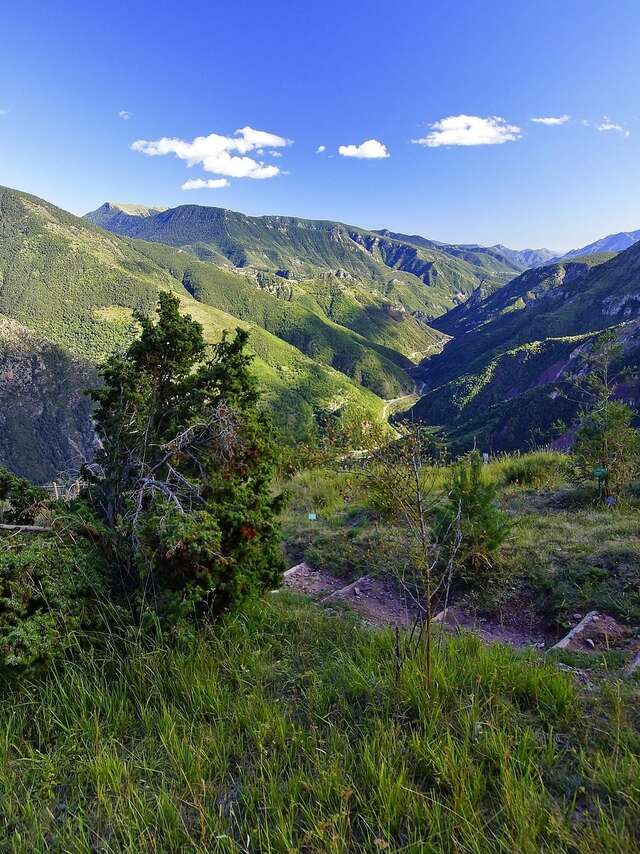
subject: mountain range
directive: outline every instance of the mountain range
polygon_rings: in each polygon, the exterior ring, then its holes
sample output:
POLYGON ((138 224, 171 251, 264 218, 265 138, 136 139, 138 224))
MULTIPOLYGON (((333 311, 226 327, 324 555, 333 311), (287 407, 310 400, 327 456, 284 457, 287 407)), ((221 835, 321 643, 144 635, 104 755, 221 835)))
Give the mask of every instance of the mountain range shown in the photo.
POLYGON ((572 415, 554 396, 554 384, 598 330, 611 326, 619 330, 629 361, 636 359, 635 323, 640 309, 640 248, 594 254, 598 245, 619 246, 640 232, 613 236, 557 259, 554 250, 512 250, 507 247, 449 244, 386 230, 372 231, 341 223, 279 216, 251 217, 225 209, 188 205, 172 208, 109 202, 80 219, 39 198, 6 188, 0 188, 0 462, 37 481, 49 480, 91 456, 94 442, 90 409, 82 390, 96 381, 96 365, 110 353, 127 345, 135 331, 134 312, 152 312, 161 289, 177 293, 185 311, 201 322, 210 342, 239 325, 249 329, 255 369, 278 425, 292 441, 311 437, 319 414, 356 407, 365 420, 383 418, 389 401, 423 391, 412 412, 423 420, 444 427, 460 450, 477 440, 497 449, 524 446, 532 430, 544 440, 554 419, 572 415))
POLYGON ((144 215, 130 212, 134 207, 109 202, 85 216, 86 220, 119 235, 179 247, 202 260, 227 269, 242 270, 252 275, 259 271, 272 272, 287 280, 304 281, 327 272, 338 272, 366 282, 369 290, 381 291, 390 302, 430 317, 438 315, 464 300, 478 285, 487 282, 502 284, 521 272, 521 268, 505 259, 501 254, 481 247, 458 247, 385 231, 370 231, 341 223, 280 216, 252 217, 222 208, 185 205, 160 211, 144 208, 144 215))
POLYGON ((609 235, 594 242, 580 248, 572 250, 562 257, 569 258, 581 257, 586 255, 597 254, 605 252, 619 252, 625 250, 640 240, 640 230, 626 232, 621 232, 609 235))
POLYGON ((623 346, 622 364, 632 375, 620 388, 621 395, 635 405, 640 397, 637 380, 633 378, 640 363, 640 242, 618 254, 604 253, 565 260, 525 272, 502 289, 485 297, 478 296, 434 321, 434 326, 450 337, 441 353, 422 363, 418 372, 424 394, 413 410, 414 416, 432 424, 445 426, 454 446, 463 449, 477 443, 489 450, 512 450, 551 440, 555 436, 554 423, 560 419, 569 425, 578 407, 574 395, 560 393, 567 376, 585 370, 580 357, 589 349, 595 336, 607 328, 615 330, 623 346))

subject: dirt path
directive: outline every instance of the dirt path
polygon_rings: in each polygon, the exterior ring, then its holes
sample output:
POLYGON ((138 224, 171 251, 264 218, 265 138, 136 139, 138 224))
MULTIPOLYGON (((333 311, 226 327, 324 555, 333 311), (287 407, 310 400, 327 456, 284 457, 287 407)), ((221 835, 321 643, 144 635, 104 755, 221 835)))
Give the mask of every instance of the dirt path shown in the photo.
MULTIPOLYGON (((415 622, 418 611, 417 603, 392 580, 365 575, 348 584, 323 570, 317 570, 304 562, 285 572, 284 587, 308 596, 325 608, 340 606, 356 612, 370 625, 409 627, 415 622)), ((479 618, 456 607, 451 607, 435 617, 435 621, 448 631, 463 629, 477 633, 484 641, 505 643, 518 648, 536 647, 541 648, 545 646, 545 635, 538 627, 495 621, 479 618)))
MULTIPOLYGON (((517 649, 532 649, 549 650, 553 648, 584 652, 600 652, 615 649, 625 653, 626 661, 624 676, 629 677, 640 669, 640 635, 619 623, 611 616, 593 611, 585 616, 574 614, 575 626, 561 639, 551 633, 540 617, 523 606, 515 608, 502 619, 485 617, 470 613, 454 603, 434 616, 434 622, 450 633, 462 630, 473 632, 486 643, 502 643, 517 649)), ((416 602, 391 579, 365 575, 349 583, 323 570, 317 570, 304 562, 293 567, 284 574, 284 587, 300 594, 308 596, 320 606, 330 611, 346 609, 358 614, 366 624, 381 627, 397 626, 405 629, 415 624, 419 609, 416 602)), ((561 668, 569 670, 588 681, 584 671, 558 664, 561 668)))
POLYGON ((408 626, 414 622, 417 612, 415 604, 389 581, 368 576, 364 576, 353 582, 348 583, 322 570, 316 570, 304 562, 293 567, 284 574, 284 587, 308 596, 327 608, 339 606, 346 607, 357 612, 368 622, 374 625, 385 626, 391 625, 408 626))
MULTIPOLYGON (((625 654, 625 663, 618 676, 629 679, 640 670, 640 635, 619 623, 611 616, 593 611, 584 616, 574 613, 575 626, 561 639, 552 635, 540 617, 527 609, 526 604, 516 608, 502 620, 495 618, 490 619, 470 613, 454 603, 434 617, 434 622, 451 634, 462 630, 474 633, 485 643, 501 643, 516 649, 536 649, 541 650, 562 649, 587 653, 617 649, 625 654)), ((415 624, 418 613, 418 605, 391 580, 366 575, 348 584, 328 572, 316 569, 302 562, 284 574, 284 587, 310 598, 331 614, 342 608, 357 613, 364 623, 371 626, 409 628, 415 624)), ((588 690, 593 689, 593 679, 605 677, 610 672, 577 668, 558 661, 558 668, 569 672, 588 690)))

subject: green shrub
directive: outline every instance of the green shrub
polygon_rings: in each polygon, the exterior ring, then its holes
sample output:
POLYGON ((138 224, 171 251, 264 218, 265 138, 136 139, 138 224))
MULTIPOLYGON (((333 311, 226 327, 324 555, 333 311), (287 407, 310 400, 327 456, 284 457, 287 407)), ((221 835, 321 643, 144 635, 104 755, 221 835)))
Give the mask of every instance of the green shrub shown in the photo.
POLYGON ((438 527, 440 540, 448 544, 448 550, 455 549, 455 559, 463 579, 473 587, 479 586, 496 571, 496 553, 507 537, 510 527, 506 514, 498 508, 496 501, 497 487, 488 481, 483 470, 483 462, 478 452, 472 452, 453 467, 450 489, 447 504, 438 511, 439 521, 438 527))
POLYGON ((106 596, 105 585, 107 564, 99 549, 87 540, 78 539, 74 542, 62 542, 57 535, 33 537, 10 543, 0 540, 0 665, 7 667, 40 667, 74 647, 87 644, 88 632, 103 627, 102 606, 106 596))
POLYGON ((626 404, 610 399, 597 408, 583 414, 578 427, 573 452, 579 475, 584 479, 593 481, 594 471, 599 470, 606 473, 601 480, 601 497, 606 497, 611 493, 620 496, 624 489, 637 477, 640 470, 640 431, 631 425, 635 414, 626 404))
POLYGON ((500 465, 502 480, 505 485, 518 485, 526 487, 539 488, 556 485, 563 481, 568 474, 569 458, 562 454, 550 452, 536 452, 517 456, 507 457, 500 465))
POLYGON ((43 488, 34 485, 26 479, 16 476, 0 466, 0 521, 9 524, 18 524, 23 525, 33 523, 36 514, 49 495, 43 488))

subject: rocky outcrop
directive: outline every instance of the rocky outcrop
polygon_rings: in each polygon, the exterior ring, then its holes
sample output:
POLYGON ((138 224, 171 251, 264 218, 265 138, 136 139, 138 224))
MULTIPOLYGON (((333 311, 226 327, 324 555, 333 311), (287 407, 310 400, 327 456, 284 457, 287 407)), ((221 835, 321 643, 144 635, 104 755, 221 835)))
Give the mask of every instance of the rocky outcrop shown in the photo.
POLYGON ((60 474, 77 471, 82 462, 93 458, 96 442, 91 416, 91 403, 83 391, 95 383, 95 372, 90 366, 42 338, 35 335, 19 323, 0 316, 0 463, 14 472, 35 482, 44 483, 57 478, 60 474))

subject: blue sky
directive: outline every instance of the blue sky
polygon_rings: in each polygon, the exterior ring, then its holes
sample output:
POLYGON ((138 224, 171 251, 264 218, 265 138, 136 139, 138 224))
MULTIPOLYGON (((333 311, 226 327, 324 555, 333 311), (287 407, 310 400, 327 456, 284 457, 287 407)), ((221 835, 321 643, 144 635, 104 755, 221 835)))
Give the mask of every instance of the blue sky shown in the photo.
POLYGON ((303 3, 134 0, 104 4, 44 0, 3 5, 3 48, 0 58, 0 183, 35 193, 75 213, 84 213, 108 199, 167 205, 194 203, 225 206, 251 214, 274 213, 340 220, 367 227, 383 227, 447 241, 570 249, 617 230, 640 229, 640 4, 635 0, 550 0, 498 2, 419 0, 303 3), (180 189, 188 180, 229 184, 215 189, 180 189), (564 119, 556 124, 534 123, 531 118, 564 119))

